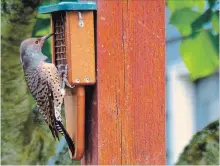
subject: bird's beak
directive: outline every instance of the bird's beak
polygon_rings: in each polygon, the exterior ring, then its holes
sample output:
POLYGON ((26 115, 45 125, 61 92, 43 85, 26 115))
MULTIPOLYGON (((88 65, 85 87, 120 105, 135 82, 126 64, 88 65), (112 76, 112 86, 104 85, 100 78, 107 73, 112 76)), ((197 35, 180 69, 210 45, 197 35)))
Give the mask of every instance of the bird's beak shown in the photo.
POLYGON ((45 41, 46 40, 52 36, 53 34, 53 33, 46 36, 41 37, 41 40, 45 41))

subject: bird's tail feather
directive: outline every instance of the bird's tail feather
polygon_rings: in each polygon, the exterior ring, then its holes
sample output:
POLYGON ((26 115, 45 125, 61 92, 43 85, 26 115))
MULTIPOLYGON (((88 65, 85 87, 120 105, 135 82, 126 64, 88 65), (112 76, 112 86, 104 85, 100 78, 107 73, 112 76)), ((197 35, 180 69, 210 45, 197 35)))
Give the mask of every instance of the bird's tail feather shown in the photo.
POLYGON ((60 127, 62 131, 61 134, 64 136, 70 150, 72 154, 73 157, 75 153, 75 146, 70 136, 64 127, 61 121, 56 121, 56 122, 60 127))

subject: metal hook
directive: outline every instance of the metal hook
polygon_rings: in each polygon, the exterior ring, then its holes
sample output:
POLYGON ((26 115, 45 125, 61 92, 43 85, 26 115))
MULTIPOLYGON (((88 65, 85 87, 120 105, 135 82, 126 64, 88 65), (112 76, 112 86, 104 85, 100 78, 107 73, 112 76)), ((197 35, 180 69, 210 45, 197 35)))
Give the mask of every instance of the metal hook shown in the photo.
POLYGON ((78 24, 79 29, 80 28, 84 27, 84 22, 83 21, 81 12, 78 12, 79 21, 78 24))

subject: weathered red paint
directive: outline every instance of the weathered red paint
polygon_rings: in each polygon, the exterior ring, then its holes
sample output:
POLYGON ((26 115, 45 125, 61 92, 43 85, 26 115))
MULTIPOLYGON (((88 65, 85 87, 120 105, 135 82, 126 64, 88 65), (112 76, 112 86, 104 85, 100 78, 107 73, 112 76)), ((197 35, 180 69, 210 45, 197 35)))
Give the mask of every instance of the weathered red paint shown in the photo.
POLYGON ((165 140, 165 0, 97 0, 98 9, 97 14, 97 80, 95 96, 90 104, 90 108, 86 110, 89 116, 87 116, 86 151, 82 164, 165 164, 166 159, 165 140))

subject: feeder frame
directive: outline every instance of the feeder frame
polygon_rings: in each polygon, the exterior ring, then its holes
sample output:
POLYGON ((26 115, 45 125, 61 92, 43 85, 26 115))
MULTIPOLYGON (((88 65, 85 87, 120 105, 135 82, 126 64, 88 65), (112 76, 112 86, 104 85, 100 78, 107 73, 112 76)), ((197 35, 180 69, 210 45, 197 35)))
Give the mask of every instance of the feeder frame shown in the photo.
POLYGON ((72 157, 71 152, 69 156, 75 160, 81 160, 84 154, 85 143, 84 139, 85 135, 85 92, 84 85, 91 85, 95 84, 96 80, 95 69, 95 46, 94 21, 93 10, 96 10, 96 3, 92 2, 80 2, 77 0, 65 0, 55 4, 44 5, 39 7, 38 12, 41 13, 51 13, 51 27, 53 35, 52 38, 52 62, 57 66, 58 70, 64 70, 67 63, 68 67, 68 80, 71 85, 76 85, 75 89, 66 89, 66 94, 64 98, 64 102, 66 118, 66 126, 67 130, 71 137, 74 143, 75 147, 75 153, 72 157))

